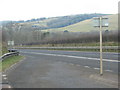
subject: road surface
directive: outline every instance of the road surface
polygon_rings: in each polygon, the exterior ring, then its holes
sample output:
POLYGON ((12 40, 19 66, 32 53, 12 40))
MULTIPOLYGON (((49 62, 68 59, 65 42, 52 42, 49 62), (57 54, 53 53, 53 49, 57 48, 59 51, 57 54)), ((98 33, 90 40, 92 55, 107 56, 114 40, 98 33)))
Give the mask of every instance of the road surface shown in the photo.
MULTIPOLYGON (((116 86, 118 85, 106 83, 108 82, 104 80, 99 80, 93 79, 91 75, 99 75, 99 53, 95 52, 87 52, 67 51, 60 51, 44 50, 40 50, 28 49, 22 50, 21 48, 20 53, 20 54, 25 56, 27 58, 26 59, 16 66, 11 69, 6 73, 8 77, 8 80, 13 87, 18 88, 111 88, 118 87, 116 86)), ((118 65, 119 61, 118 60, 118 54, 116 53, 103 53, 103 56, 104 74, 103 78, 109 78, 109 76, 111 80, 116 80, 117 82, 118 65)))
MULTIPOLYGON (((25 54, 29 54, 30 56, 30 54, 34 55, 32 54, 39 56, 39 55, 54 56, 53 58, 64 57, 64 59, 61 59, 60 61, 74 64, 78 64, 83 66, 87 66, 91 68, 97 68, 95 69, 99 68, 99 60, 100 54, 97 52, 85 52, 69 51, 59 51, 55 50, 57 51, 47 50, 21 50, 19 51, 25 54), (68 58, 65 58, 66 56, 68 58)), ((103 66, 104 70, 113 72, 118 73, 118 61, 119 63, 118 58, 119 57, 118 53, 103 53, 103 66)))

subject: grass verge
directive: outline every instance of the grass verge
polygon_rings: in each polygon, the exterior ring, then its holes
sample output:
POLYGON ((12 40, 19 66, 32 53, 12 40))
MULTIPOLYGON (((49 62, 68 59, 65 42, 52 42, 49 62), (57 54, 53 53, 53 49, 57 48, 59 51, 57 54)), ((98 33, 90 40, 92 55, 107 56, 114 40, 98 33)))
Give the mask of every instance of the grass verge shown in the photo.
MULTIPOLYGON (((88 51, 91 52, 89 51, 96 52, 100 52, 100 50, 98 49, 40 49, 43 50, 59 50, 72 51, 88 51)), ((103 52, 113 52, 120 53, 120 50, 116 50, 108 49, 103 49, 103 52)))
MULTIPOLYGON (((29 45, 17 46, 18 47, 74 47, 78 46, 76 47, 83 46, 100 46, 100 43, 99 42, 93 43, 95 42, 91 43, 72 43, 58 44, 47 44, 33 45, 29 45)), ((118 46, 120 43, 114 42, 103 42, 103 44, 101 45, 106 46, 118 46)))
POLYGON ((18 62, 24 58, 23 56, 13 56, 6 58, 4 61, 0 62, 0 72, 4 71, 12 65, 18 62))

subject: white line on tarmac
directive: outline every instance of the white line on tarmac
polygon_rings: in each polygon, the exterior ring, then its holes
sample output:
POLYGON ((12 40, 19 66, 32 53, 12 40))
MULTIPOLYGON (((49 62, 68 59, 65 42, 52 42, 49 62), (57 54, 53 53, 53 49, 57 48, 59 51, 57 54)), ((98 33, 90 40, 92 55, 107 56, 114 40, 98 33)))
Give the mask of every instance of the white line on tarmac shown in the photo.
MULTIPOLYGON (((93 58, 85 57, 75 56, 65 55, 53 54, 42 53, 30 52, 23 52, 21 53, 26 53, 37 54, 42 55, 55 56, 60 56, 64 57, 77 58, 83 59, 96 60, 101 60, 98 58, 93 58)), ((104 59, 103 60, 103 61, 112 62, 120 62, 120 61, 116 60, 104 59)))
POLYGON ((93 69, 99 70, 101 68, 95 68, 93 69))
POLYGON ((8 86, 8 88, 11 88, 11 86, 8 86))
POLYGON ((7 78, 6 77, 2 78, 6 80, 7 78))
POLYGON ((88 66, 83 66, 86 68, 91 68, 88 66))
POLYGON ((104 71, 113 72, 112 70, 111 70, 106 70, 104 71))
POLYGON ((1 76, 6 77, 6 75, 4 74, 1 76))
MULTIPOLYGON (((74 56, 66 55, 52 54, 43 53, 29 52, 21 52, 23 53, 27 53, 38 54, 42 55, 55 56, 60 56, 65 57, 78 58, 84 59, 95 60, 101 60, 98 58, 94 58, 84 57, 74 56)), ((116 60, 104 59, 103 60, 103 61, 112 62, 120 62, 120 61, 116 60)), ((112 70, 111 70, 106 70, 104 71, 113 72, 112 70)), ((95 68, 93 69, 99 70, 101 68, 95 68)), ((90 68, 89 66, 85 66, 83 67, 90 68)), ((70 65, 75 65, 71 63, 70 63, 70 65)), ((80 66, 78 63, 76 66, 80 66)))

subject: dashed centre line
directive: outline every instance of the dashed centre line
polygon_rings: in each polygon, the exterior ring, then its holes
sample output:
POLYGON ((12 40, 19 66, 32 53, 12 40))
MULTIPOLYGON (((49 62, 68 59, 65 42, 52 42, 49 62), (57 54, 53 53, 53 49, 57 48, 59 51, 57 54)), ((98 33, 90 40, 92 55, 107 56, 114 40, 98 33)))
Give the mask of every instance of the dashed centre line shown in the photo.
POLYGON ((1 76, 6 77, 6 75, 4 74, 1 76))
POLYGON ((88 66, 83 66, 86 68, 91 68, 88 66))
POLYGON ((95 68, 93 69, 99 70, 101 68, 95 68))
POLYGON ((6 77, 2 78, 6 80, 7 78, 6 77))

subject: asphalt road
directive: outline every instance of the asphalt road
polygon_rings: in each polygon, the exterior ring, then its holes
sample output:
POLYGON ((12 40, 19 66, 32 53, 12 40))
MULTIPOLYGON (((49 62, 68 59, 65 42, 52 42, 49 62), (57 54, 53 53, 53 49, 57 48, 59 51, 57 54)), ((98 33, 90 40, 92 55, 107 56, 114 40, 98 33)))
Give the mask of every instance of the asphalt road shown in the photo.
MULTIPOLYGON (((107 83, 100 82, 90 78, 90 75, 95 74, 99 74, 99 53, 93 52, 84 52, 66 51, 62 51, 42 50, 34 50, 30 49, 22 50, 21 48, 20 53, 26 57, 26 59, 20 63, 17 67, 13 68, 7 72, 8 80, 13 87, 18 88, 106 88, 117 87, 113 85, 113 86, 107 83)), ((104 72, 107 78, 110 75, 113 79, 117 80, 117 77, 116 78, 113 78, 115 75, 117 76, 118 70, 118 54, 116 53, 104 53, 103 55, 104 61, 103 59, 104 72), (106 74, 107 72, 107 76, 106 74)))
MULTIPOLYGON (((97 69, 101 68, 99 66, 100 63, 99 62, 100 60, 99 59, 100 55, 99 52, 85 52, 69 51, 59 51, 55 50, 57 51, 47 50, 31 50, 27 49, 25 50, 20 50, 21 53, 31 55, 31 54, 33 55, 37 55, 37 56, 41 55, 50 56, 55 56, 52 58, 64 57, 64 59, 61 59, 60 61, 69 63, 74 64, 76 64, 84 66, 91 68, 97 69), (65 58, 66 56, 68 58, 65 58)), ((120 63, 118 60, 119 56, 118 53, 103 53, 103 69, 106 71, 115 72, 113 73, 118 73, 118 63, 120 63)))

